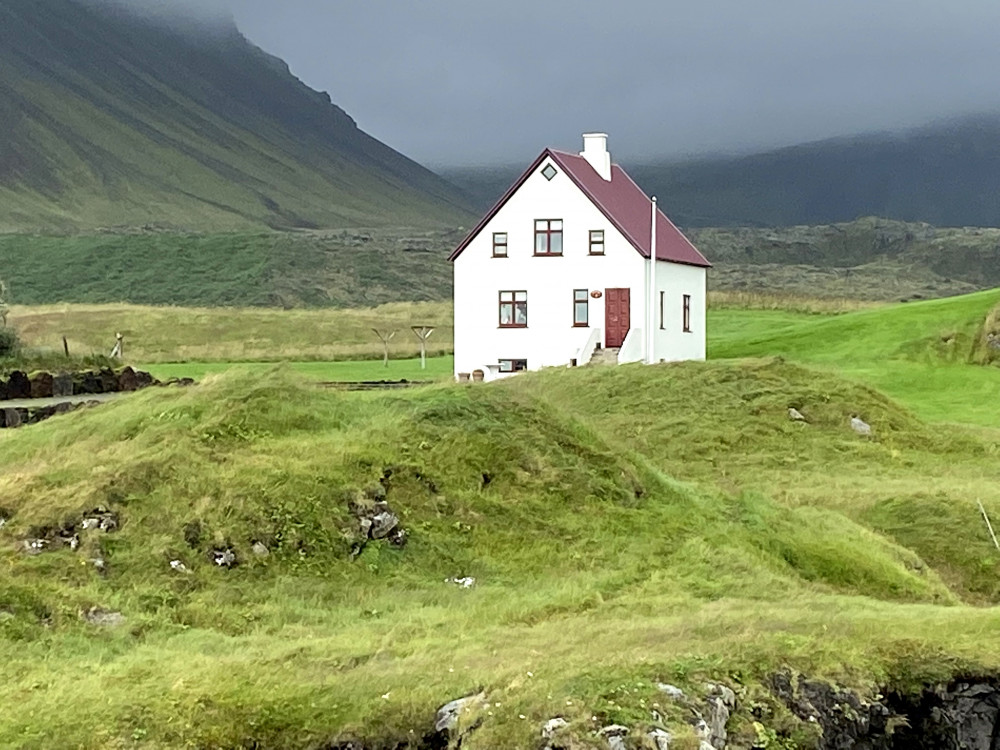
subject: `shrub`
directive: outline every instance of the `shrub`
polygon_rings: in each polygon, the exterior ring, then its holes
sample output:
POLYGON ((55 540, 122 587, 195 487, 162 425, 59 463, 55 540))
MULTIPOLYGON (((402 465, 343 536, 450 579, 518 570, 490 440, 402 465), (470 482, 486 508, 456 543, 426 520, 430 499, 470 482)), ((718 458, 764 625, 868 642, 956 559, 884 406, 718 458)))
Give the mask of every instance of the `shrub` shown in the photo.
POLYGON ((7 327, 0 327, 0 357, 11 357, 17 354, 20 348, 20 341, 15 329, 7 327))

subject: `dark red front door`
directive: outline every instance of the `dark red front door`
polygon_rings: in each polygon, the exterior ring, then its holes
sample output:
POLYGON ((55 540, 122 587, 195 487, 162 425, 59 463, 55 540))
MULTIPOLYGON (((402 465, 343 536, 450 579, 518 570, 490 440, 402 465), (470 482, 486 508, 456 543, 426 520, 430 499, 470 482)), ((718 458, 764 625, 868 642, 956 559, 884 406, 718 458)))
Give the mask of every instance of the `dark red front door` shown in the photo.
POLYGON ((605 346, 609 348, 616 348, 621 346, 630 327, 630 289, 626 288, 605 289, 605 346))

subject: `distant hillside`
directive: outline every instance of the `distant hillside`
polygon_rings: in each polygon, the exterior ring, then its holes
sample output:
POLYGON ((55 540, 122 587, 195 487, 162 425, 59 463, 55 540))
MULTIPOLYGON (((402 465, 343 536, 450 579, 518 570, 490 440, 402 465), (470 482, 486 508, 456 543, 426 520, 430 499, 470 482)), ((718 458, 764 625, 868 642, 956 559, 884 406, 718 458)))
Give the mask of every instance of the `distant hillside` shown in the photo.
POLYGON ((909 300, 949 296, 1000 286, 1000 228, 937 228, 927 224, 867 218, 848 223, 768 229, 756 228, 690 228, 687 233, 714 265, 708 277, 712 289, 735 291, 788 293, 812 297, 837 297, 874 300, 909 300))
POLYGON ((450 298, 452 281, 447 255, 462 237, 458 230, 375 229, 283 232, 185 233, 165 232, 94 233, 65 237, 18 234, 0 235, 0 273, 8 284, 15 304, 128 302, 153 305, 311 307, 364 307, 402 300, 418 301, 450 298))
MULTIPOLYGON (((1000 226, 1000 116, 979 116, 933 125, 905 132, 826 140, 744 157, 701 159, 680 163, 640 164, 628 163, 624 165, 646 192, 657 195, 664 210, 681 226, 781 226, 850 221, 863 216, 879 216, 908 221, 921 221, 942 226, 1000 226)), ((491 203, 517 175, 517 167, 444 170, 443 175, 475 197, 481 209, 491 203)))
MULTIPOLYGON (((0 235, 0 267, 16 304, 133 302, 138 304, 203 306, 356 307, 405 300, 442 300, 451 298, 452 269, 446 258, 464 234, 461 230, 382 229, 279 232, 184 233, 145 231, 83 234, 69 237, 20 234, 0 235)), ((929 225, 868 218, 849 223, 772 229, 751 228, 689 229, 688 234, 714 265, 708 276, 712 290, 892 301, 950 296, 1000 286, 1000 229, 940 229, 929 225)))
POLYGON ((211 28, 171 28, 108 5, 71 0, 0 0, 0 233, 33 229, 70 232, 108 226, 154 225, 173 228, 226 230, 251 227, 442 226, 468 222, 466 200, 452 185, 358 129, 354 121, 324 94, 312 90, 293 77, 284 63, 250 44, 232 24, 219 23, 211 28))

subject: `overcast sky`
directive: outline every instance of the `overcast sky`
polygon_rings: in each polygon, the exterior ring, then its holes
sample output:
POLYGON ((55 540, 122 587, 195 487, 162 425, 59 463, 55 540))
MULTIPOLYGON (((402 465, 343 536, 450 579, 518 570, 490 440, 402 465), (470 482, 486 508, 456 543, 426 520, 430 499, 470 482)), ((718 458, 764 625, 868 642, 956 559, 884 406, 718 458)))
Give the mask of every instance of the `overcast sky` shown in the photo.
POLYGON ((228 0, 238 25, 253 42, 288 61, 293 72, 312 87, 327 91, 370 134, 417 160, 432 166, 524 162, 547 145, 578 151, 582 131, 606 130, 613 155, 624 160, 770 147, 854 132, 905 127, 948 115, 999 109, 1000 2, 993 0, 514 0, 228 0))

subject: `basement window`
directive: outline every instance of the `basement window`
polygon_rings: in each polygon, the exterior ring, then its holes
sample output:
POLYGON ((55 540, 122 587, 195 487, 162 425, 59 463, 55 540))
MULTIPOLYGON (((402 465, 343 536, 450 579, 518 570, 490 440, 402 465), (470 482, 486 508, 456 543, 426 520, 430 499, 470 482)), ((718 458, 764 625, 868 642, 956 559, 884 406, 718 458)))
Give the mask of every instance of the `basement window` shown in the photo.
POLYGON ((523 371, 527 370, 527 359, 499 359, 499 373, 510 373, 523 371))

